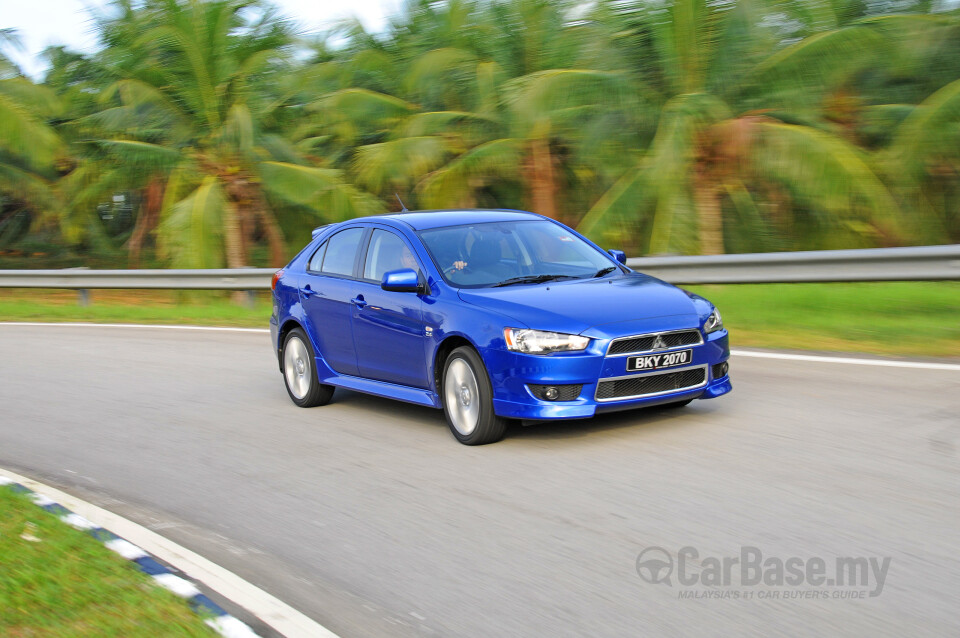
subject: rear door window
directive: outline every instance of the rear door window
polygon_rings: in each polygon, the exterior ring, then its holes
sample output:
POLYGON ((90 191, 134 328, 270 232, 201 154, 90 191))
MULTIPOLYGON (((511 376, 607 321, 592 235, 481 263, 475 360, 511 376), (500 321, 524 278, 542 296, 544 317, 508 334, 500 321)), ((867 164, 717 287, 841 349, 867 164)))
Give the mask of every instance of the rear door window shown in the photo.
POLYGON ((327 246, 323 256, 320 270, 323 274, 349 277, 353 275, 354 265, 359 247, 365 231, 364 227, 356 227, 339 232, 333 236, 326 242, 327 246))

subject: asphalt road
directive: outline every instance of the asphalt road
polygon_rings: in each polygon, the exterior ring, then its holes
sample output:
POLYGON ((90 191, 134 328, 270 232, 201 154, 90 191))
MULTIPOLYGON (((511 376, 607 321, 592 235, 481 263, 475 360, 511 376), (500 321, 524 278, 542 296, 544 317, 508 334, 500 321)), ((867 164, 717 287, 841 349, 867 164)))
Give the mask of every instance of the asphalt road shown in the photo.
POLYGON ((236 572, 347 638, 366 636, 591 636, 960 635, 956 596, 960 588, 960 372, 733 357, 733 394, 680 409, 626 412, 578 422, 512 428, 503 443, 477 448, 461 447, 449 434, 439 411, 338 391, 331 406, 305 410, 294 407, 284 389, 266 334, 135 329, 0 326, 0 465, 44 480, 148 526, 236 572), (765 558, 825 559, 829 576, 836 556, 891 559, 879 596, 875 577, 865 587, 763 586, 744 584, 735 565, 728 585, 681 585, 675 569, 670 584, 645 582, 636 571, 637 555, 654 545, 672 552, 689 545, 699 553, 688 573, 711 568, 710 558, 739 556, 742 546, 757 547, 765 558))

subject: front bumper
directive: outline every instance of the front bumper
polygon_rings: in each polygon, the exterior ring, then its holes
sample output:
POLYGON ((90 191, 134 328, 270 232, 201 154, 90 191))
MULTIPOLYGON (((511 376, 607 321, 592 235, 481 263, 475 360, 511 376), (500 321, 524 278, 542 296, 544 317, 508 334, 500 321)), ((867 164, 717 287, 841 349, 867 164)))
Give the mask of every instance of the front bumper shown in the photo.
POLYGON ((727 361, 729 357, 728 335, 725 329, 706 336, 703 344, 691 346, 693 361, 680 367, 650 372, 628 372, 626 368, 627 356, 605 356, 609 340, 595 339, 585 351, 577 353, 561 353, 545 356, 529 355, 498 349, 486 349, 482 353, 494 390, 494 409, 499 416, 518 419, 541 420, 588 418, 595 414, 677 402, 697 398, 706 399, 719 397, 731 391, 729 372, 715 378, 713 366, 727 361), (596 399, 598 384, 605 379, 651 376, 660 373, 680 372, 699 368, 705 369, 703 382, 692 388, 674 391, 664 390, 637 397, 606 399, 596 399), (577 398, 566 401, 550 401, 538 398, 530 390, 530 385, 572 385, 583 384, 577 398))

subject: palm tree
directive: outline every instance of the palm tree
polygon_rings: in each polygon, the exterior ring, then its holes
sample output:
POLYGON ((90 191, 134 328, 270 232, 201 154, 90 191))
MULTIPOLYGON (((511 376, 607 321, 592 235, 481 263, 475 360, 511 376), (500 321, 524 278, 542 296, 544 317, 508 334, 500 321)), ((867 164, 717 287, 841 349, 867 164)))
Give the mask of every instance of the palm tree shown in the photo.
POLYGON ((0 77, 5 79, 22 76, 19 66, 2 50, 7 49, 23 50, 23 45, 18 30, 11 28, 0 28, 0 77))
POLYGON ((775 209, 803 207, 835 230, 843 225, 878 235, 880 243, 904 239, 898 206, 871 166, 871 162, 839 128, 822 118, 818 112, 825 88, 847 82, 882 48, 884 29, 892 25, 889 18, 860 20, 836 29, 836 22, 811 20, 810 35, 795 44, 777 46, 784 35, 764 23, 777 23, 770 9, 741 0, 733 4, 708 3, 704 0, 673 0, 664 12, 639 3, 626 11, 606 9, 633 52, 647 56, 639 70, 643 82, 662 93, 664 102, 652 143, 634 167, 627 170, 617 184, 599 199, 579 225, 581 231, 598 236, 613 232, 622 220, 636 215, 647 222, 650 252, 697 252, 714 255, 724 251, 723 207, 727 202, 743 217, 759 220, 758 193, 768 192, 767 200, 775 209))
POLYGON ((0 79, 0 236, 8 233, 15 217, 33 225, 48 218, 56 209, 57 196, 54 183, 58 175, 55 167, 63 152, 62 140, 48 123, 59 111, 60 105, 53 92, 22 77, 0 79))
POLYGON ((604 106, 615 107, 617 103, 616 97, 624 93, 621 78, 615 74, 585 69, 550 69, 529 74, 505 83, 500 92, 502 107, 487 114, 483 112, 472 114, 450 114, 451 121, 459 115, 461 123, 485 124, 494 135, 462 152, 429 176, 419 185, 422 196, 429 205, 474 205, 479 192, 499 181, 516 182, 522 188, 525 207, 547 216, 574 223, 576 211, 558 203, 568 169, 577 158, 568 150, 579 142, 579 134, 604 106))
POLYGON ((122 184, 145 190, 145 207, 133 240, 141 241, 150 227, 157 223, 160 252, 176 267, 242 267, 248 263, 250 246, 258 231, 267 238, 273 265, 284 263, 286 249, 276 206, 292 206, 327 221, 377 211, 378 203, 343 181, 340 171, 314 166, 272 129, 289 96, 272 82, 286 68, 285 51, 291 41, 288 27, 267 5, 235 0, 149 0, 142 9, 133 9, 127 0, 118 0, 111 6, 115 16, 100 18, 101 38, 107 46, 100 61, 118 80, 101 94, 102 109, 77 124, 95 140, 101 156, 74 176, 78 204, 85 205, 122 184))
MULTIPOLYGON (((449 45, 420 52, 407 63, 403 86, 405 102, 394 101, 393 122, 381 121, 381 138, 357 148, 353 168, 359 182, 379 194, 414 192, 424 206, 522 205, 545 215, 568 220, 577 208, 557 203, 564 184, 590 172, 583 132, 622 102, 627 90, 620 74, 575 67, 585 37, 576 30, 565 27, 564 6, 539 0, 483 5, 454 1, 441 10, 428 3, 417 4, 408 24, 394 25, 399 34, 420 43, 449 45)), ((417 48, 402 40, 396 48, 404 51, 417 48)), ((393 98, 381 95, 375 98, 382 104, 393 98)), ((592 133, 610 134, 596 129, 592 133)))
POLYGON ((915 220, 918 232, 928 241, 941 241, 945 238, 956 242, 960 237, 960 216, 957 212, 958 205, 957 179, 960 175, 960 80, 955 80, 936 91, 920 104, 909 110, 909 114, 894 131, 892 144, 886 152, 891 171, 905 188, 908 199, 919 214, 915 220))

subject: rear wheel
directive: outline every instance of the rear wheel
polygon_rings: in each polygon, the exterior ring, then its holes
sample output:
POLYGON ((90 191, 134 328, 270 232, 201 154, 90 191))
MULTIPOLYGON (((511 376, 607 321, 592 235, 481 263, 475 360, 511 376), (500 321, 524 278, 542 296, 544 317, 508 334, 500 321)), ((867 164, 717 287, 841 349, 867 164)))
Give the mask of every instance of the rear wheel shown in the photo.
POLYGON ((312 407, 327 404, 333 396, 334 386, 325 385, 318 382, 315 357, 308 338, 301 328, 295 328, 285 338, 282 357, 285 386, 292 401, 300 407, 312 407))
POLYGON ((506 421, 494 413, 492 387, 479 354, 470 347, 463 346, 453 350, 446 360, 444 368, 442 398, 447 421, 453 435, 462 443, 468 445, 478 445, 490 443, 500 440, 505 433, 506 421))

